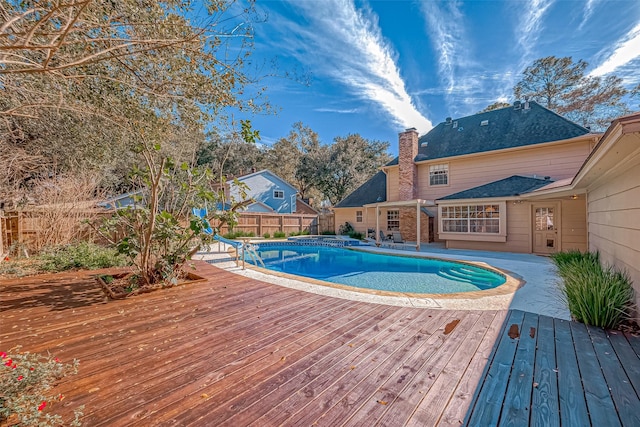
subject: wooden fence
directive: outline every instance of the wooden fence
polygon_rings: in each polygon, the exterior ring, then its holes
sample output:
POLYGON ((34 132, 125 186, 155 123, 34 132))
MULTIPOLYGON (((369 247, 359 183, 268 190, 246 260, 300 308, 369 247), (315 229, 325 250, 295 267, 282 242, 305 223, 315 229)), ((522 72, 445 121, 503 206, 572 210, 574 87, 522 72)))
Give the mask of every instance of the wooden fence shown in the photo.
MULTIPOLYGON (((271 237, 276 232, 283 232, 287 235, 294 233, 299 233, 303 231, 307 231, 311 234, 318 234, 318 215, 300 214, 283 214, 261 213, 254 213, 242 212, 238 220, 238 224, 234 227, 234 231, 241 231, 245 233, 252 233, 256 236, 262 236, 268 233, 271 237)), ((229 232, 228 226, 223 226, 220 231, 221 235, 229 232)))
MULTIPOLYGON (((93 239, 99 238, 93 230, 87 225, 85 220, 96 219, 101 216, 109 216, 113 212, 103 211, 74 211, 64 218, 58 216, 53 219, 43 211, 17 211, 13 212, 0 213, 0 255, 12 250, 36 252, 49 244, 62 243, 68 243, 65 239, 70 240, 76 240, 80 238, 93 239), (52 227, 51 221, 64 222, 64 227, 52 227)), ((275 232, 283 232, 287 235, 304 231, 314 234, 318 234, 318 215, 302 214, 287 214, 253 213, 244 212, 240 214, 238 223, 233 231, 253 232, 255 236, 262 236, 268 232, 272 237, 275 232)), ((230 230, 225 226, 220 231, 222 235, 230 230)))

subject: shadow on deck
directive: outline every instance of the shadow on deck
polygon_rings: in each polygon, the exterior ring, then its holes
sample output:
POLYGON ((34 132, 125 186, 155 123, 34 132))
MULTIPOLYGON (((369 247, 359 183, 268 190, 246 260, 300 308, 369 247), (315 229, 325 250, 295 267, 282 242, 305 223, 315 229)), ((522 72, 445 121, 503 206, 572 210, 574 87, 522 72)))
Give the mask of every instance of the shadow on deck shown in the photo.
POLYGON ((640 426, 640 338, 617 331, 608 331, 578 323, 512 310, 505 322, 478 387, 465 421, 468 426, 510 425, 517 426, 537 425, 544 426, 640 426))

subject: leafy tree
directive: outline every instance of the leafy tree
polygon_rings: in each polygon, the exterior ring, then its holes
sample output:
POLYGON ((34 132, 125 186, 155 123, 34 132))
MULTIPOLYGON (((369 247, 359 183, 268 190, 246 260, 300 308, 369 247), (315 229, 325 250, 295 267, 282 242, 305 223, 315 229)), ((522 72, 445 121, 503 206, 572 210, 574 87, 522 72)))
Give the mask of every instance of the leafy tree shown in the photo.
POLYGON ((514 94, 517 99, 531 99, 552 110, 586 126, 592 125, 599 129, 606 127, 611 120, 627 111, 626 105, 622 102, 622 98, 627 94, 627 90, 622 86, 622 80, 615 76, 599 77, 585 76, 584 72, 588 64, 582 60, 574 62, 571 57, 558 58, 554 56, 537 59, 523 71, 523 79, 514 86, 514 94))
POLYGON ((287 137, 279 138, 265 154, 265 167, 274 171, 280 176, 295 186, 298 190, 301 198, 320 195, 317 189, 317 178, 318 158, 324 150, 317 133, 308 126, 301 122, 295 122, 287 137))
POLYGON ((630 92, 631 98, 638 102, 637 107, 639 110, 640 108, 640 84, 639 84, 633 88, 630 92))
POLYGON ((323 194, 334 205, 376 173, 379 167, 391 160, 388 152, 389 142, 370 141, 357 134, 351 134, 345 137, 335 137, 333 145, 329 146, 318 159, 320 168, 318 170, 318 185, 323 194))
POLYGON ((203 145, 197 152, 196 159, 198 165, 210 167, 215 172, 217 177, 228 176, 240 176, 250 172, 253 168, 258 169, 263 168, 263 158, 266 153, 253 142, 247 142, 236 133, 231 133, 222 137, 216 132, 210 132, 203 145))
POLYGON ((478 112, 478 114, 503 108, 508 107, 512 104, 510 104, 505 102, 497 101, 492 104, 491 104, 484 109, 478 112))
MULTIPOLYGON (((130 148, 136 145, 142 130, 146 140, 160 142, 166 154, 180 161, 191 161, 197 148, 202 144, 204 126, 225 123, 229 108, 256 110, 261 106, 256 97, 250 98, 241 92, 253 79, 245 73, 244 62, 251 50, 253 10, 252 3, 243 11, 232 7, 233 2, 224 0, 196 1, 169 0, 164 2, 129 0, 111 2, 80 0, 72 2, 52 2, 40 0, 28 0, 19 2, 0 2, 0 121, 0 152, 24 151, 25 155, 47 159, 33 174, 47 175, 51 169, 72 170, 77 167, 96 170, 96 174, 105 177, 117 176, 110 180, 119 185, 131 165, 142 160, 129 155, 130 148)), ((256 88, 258 98, 262 89, 256 88)))

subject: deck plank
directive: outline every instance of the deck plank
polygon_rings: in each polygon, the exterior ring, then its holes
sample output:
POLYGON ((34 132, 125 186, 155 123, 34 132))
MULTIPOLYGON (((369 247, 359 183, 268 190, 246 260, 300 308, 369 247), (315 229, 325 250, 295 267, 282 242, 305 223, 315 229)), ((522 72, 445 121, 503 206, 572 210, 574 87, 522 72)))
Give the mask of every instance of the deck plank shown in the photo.
POLYGON ((466 316, 462 317, 459 324, 449 334, 445 334, 444 342, 439 350, 421 366, 427 369, 419 375, 415 375, 406 385, 399 396, 395 397, 391 405, 384 405, 385 410, 376 425, 387 426, 403 425, 407 423, 435 382, 438 377, 443 371, 455 353, 463 349, 470 331, 480 318, 480 312, 469 312, 466 316))
POLYGON ((593 342, 593 346, 605 380, 612 398, 622 425, 629 426, 640 426, 640 400, 629 380, 612 345, 603 329, 595 327, 588 326, 587 330, 593 342))
POLYGON ((509 337, 509 330, 521 332, 524 312, 513 309, 505 323, 498 346, 488 368, 487 373, 475 399, 473 407, 464 425, 479 426, 497 425, 501 414, 502 407, 514 360, 519 339, 509 337))
MULTIPOLYGON (((266 425, 280 425, 302 410, 322 393, 326 393, 329 388, 343 383, 336 380, 335 372, 336 368, 345 374, 349 374, 356 369, 362 374, 368 371, 369 378, 379 372, 380 378, 385 378, 391 372, 401 365, 392 365, 389 361, 395 361, 400 356, 410 351, 416 345, 421 345, 425 342, 421 335, 422 331, 436 330, 450 315, 449 311, 432 315, 428 314, 421 325, 420 332, 412 333, 403 333, 398 336, 404 339, 402 343, 395 348, 388 346, 385 350, 393 352, 392 357, 383 358, 383 354, 373 354, 367 357, 350 358, 341 363, 334 368, 334 375, 329 378, 318 378, 316 384, 303 382, 295 393, 288 399, 268 407, 267 412, 258 418, 251 420, 251 425, 259 426, 266 425)), ((349 396, 357 402, 362 402, 366 393, 355 399, 352 391, 349 396)), ((359 384, 370 384, 367 380, 359 384)), ((347 400, 346 405, 350 404, 351 400, 347 400)), ((273 402, 265 402, 269 405, 273 402)))
POLYGON ((575 322, 571 322, 571 329, 583 385, 588 409, 592 425, 597 426, 603 425, 612 426, 617 426, 621 425, 606 382, 599 365, 591 339, 585 325, 575 322))
POLYGON ((640 358, 640 336, 631 334, 629 333, 625 333, 624 335, 628 340, 631 347, 639 358, 640 358))
POLYGON ((106 302, 90 272, 74 272, 0 281, 0 307, 4 316, 0 326, 0 346, 3 350, 21 344, 24 352, 49 352, 63 360, 80 359, 80 373, 64 378, 54 391, 63 393, 66 399, 50 408, 65 417, 80 404, 85 404, 84 424, 94 426, 255 425, 382 425, 493 425, 513 419, 524 420, 527 407, 531 412, 530 425, 558 425, 558 411, 562 425, 611 425, 620 412, 623 426, 638 424, 635 410, 640 404, 640 338, 613 332, 604 332, 565 321, 538 316, 534 363, 529 333, 534 316, 517 311, 455 311, 386 306, 316 295, 261 282, 228 272, 206 263, 197 263, 198 272, 208 278, 207 282, 160 291, 126 300, 106 302), (514 339, 508 337, 510 325, 515 324, 522 337, 514 339), (450 334, 443 333, 447 324, 456 319, 460 321, 450 334), (515 407, 508 408, 514 397, 522 398, 515 407))
POLYGON ((472 401, 476 389, 484 378, 484 373, 493 351, 495 345, 503 324, 507 317, 507 312, 502 311, 496 313, 491 324, 488 328, 485 337, 474 354, 463 376, 458 384, 453 396, 447 405, 439 421, 438 426, 447 427, 457 427, 463 424, 469 403, 472 401))
POLYGON ((560 427, 560 410, 558 396, 558 370, 556 360, 556 355, 555 336, 553 318, 541 315, 538 319, 537 342, 537 348, 535 361, 534 380, 530 424, 531 426, 552 427, 560 427))
POLYGON ((631 383, 635 390, 636 395, 640 396, 640 359, 631 346, 631 342, 636 341, 640 342, 640 337, 630 337, 628 338, 620 332, 616 331, 608 331, 608 338, 612 345, 631 383))
MULTIPOLYGON (((482 313, 475 325, 471 328, 464 342, 456 352, 428 391, 407 423, 406 426, 433 426, 437 425, 448 403, 452 398, 458 387, 459 382, 468 368, 471 360, 484 340, 489 329, 495 317, 495 313, 482 313)), ((494 342, 493 336, 490 341, 494 342)))
MULTIPOLYGON (((152 402, 155 408, 162 407, 162 402, 153 398, 160 393, 176 388, 184 387, 181 378, 191 376, 201 368, 208 371, 202 375, 208 378, 214 375, 228 375, 244 367, 261 360, 269 354, 286 349, 308 334, 325 327, 337 319, 344 320, 352 314, 341 304, 335 307, 331 305, 315 310, 309 310, 309 315, 322 314, 324 319, 317 321, 304 317, 270 329, 268 335, 263 332, 269 318, 262 318, 263 322, 257 325, 253 319, 248 319, 254 325, 246 330, 255 329, 255 333, 243 338, 237 335, 226 341, 224 334, 215 334, 207 335, 194 343, 190 340, 189 345, 183 345, 165 349, 155 357, 151 355, 145 360, 145 364, 151 366, 162 364, 165 359, 179 365, 168 373, 164 373, 154 376, 147 376, 142 386, 134 385, 116 389, 123 397, 128 397, 127 402, 123 403, 118 415, 122 417, 129 412, 137 413, 137 403, 143 402, 148 404, 152 402), (209 349, 210 354, 218 354, 215 365, 211 366, 209 354, 202 354, 203 345, 209 349), (134 402, 128 391, 136 397, 134 402), (345 317, 335 317, 341 314, 345 317)), ((106 407, 103 414, 94 414, 98 419, 112 415, 106 407)), ((123 375, 115 371, 110 374, 116 376, 123 375)), ((242 327, 244 323, 240 322, 236 326, 242 327)), ((184 393, 188 390, 182 388, 184 393)), ((113 389, 107 391, 113 393, 113 389)), ((172 404, 168 400, 167 405, 172 404)))
POLYGON ((186 423, 192 417, 198 417, 235 395, 241 394, 255 383, 276 374, 283 368, 293 365, 299 367, 310 364, 335 350, 359 333, 368 328, 370 322, 375 322, 378 313, 384 314, 384 308, 376 313, 376 308, 368 307, 368 309, 354 312, 348 318, 334 319, 326 326, 306 335, 303 340, 291 346, 264 354, 259 359, 245 365, 239 359, 240 368, 229 373, 225 371, 223 376, 215 372, 207 373, 207 364, 197 368, 202 371, 197 379, 181 386, 179 400, 167 395, 160 400, 154 399, 154 409, 141 418, 140 425, 175 425, 179 422, 186 423), (201 395, 207 396, 204 400, 201 395))
POLYGON ((538 332, 538 315, 531 313, 525 313, 515 357, 514 363, 504 399, 503 407, 499 422, 499 426, 520 426, 529 424, 531 400, 533 385, 533 377, 536 353, 536 348, 538 332))
POLYGON ((410 356, 416 353, 416 349, 423 349, 429 336, 437 334, 447 321, 459 313, 449 314, 428 318, 424 316, 423 321, 415 322, 409 325, 404 334, 397 336, 394 345, 387 346, 374 354, 370 354, 353 361, 354 370, 347 366, 343 367, 344 376, 338 381, 334 381, 323 393, 313 396, 297 408, 297 412, 290 418, 286 420, 286 424, 293 425, 303 425, 332 426, 339 425, 353 414, 354 410, 353 405, 359 405, 374 393, 363 396, 354 397, 353 389, 360 384, 374 384, 382 378, 388 378, 402 366, 416 366, 410 362, 410 356), (422 331, 433 330, 431 334, 422 331))
POLYGON ((571 322, 564 320, 554 319, 555 338, 558 375, 558 389, 560 408, 561 425, 591 425, 587 409, 587 404, 584 390, 582 385, 581 374, 578 364, 571 327, 571 322))

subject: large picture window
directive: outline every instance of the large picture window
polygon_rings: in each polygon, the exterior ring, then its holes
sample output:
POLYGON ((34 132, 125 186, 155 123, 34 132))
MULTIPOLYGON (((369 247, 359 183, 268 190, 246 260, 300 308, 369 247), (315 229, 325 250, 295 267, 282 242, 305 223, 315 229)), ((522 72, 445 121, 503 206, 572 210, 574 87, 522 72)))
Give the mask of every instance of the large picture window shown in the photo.
POLYGON ((494 204, 488 205, 449 206, 443 206, 441 211, 442 231, 449 233, 483 233, 496 234, 500 233, 500 205, 494 204))
POLYGON ((448 185, 448 164, 441 164, 439 165, 429 165, 429 182, 431 186, 444 185, 448 185))
POLYGON ((390 231, 399 231, 400 227, 399 215, 399 211, 397 210, 390 210, 388 211, 387 212, 387 229, 390 231))

